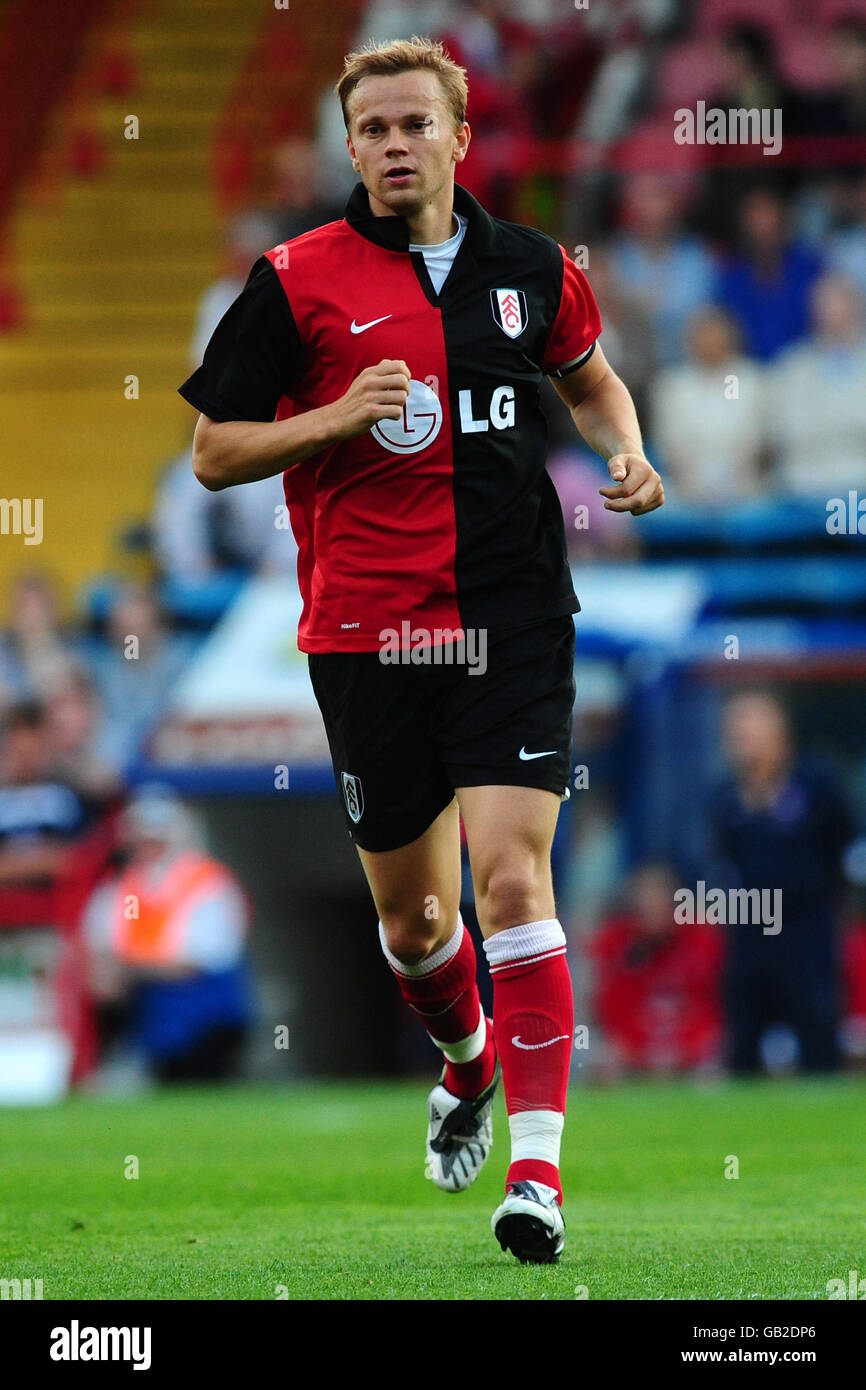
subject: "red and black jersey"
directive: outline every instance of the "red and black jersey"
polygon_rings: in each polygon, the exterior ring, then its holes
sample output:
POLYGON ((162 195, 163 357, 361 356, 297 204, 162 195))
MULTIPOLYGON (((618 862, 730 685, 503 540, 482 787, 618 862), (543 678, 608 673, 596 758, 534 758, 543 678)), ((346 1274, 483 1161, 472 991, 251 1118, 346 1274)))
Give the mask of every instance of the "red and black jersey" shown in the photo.
POLYGON ((561 505, 546 469, 546 424, 538 394, 543 374, 563 374, 587 360, 602 327, 587 279, 555 241, 538 230, 493 219, 465 189, 455 186, 454 208, 468 219, 466 233, 440 294, 435 293, 421 253, 411 251, 405 218, 372 215, 364 185, 357 185, 343 218, 272 249, 254 265, 244 290, 216 328, 200 367, 179 390, 186 400, 214 421, 280 419, 334 402, 363 369, 387 358, 406 361, 413 381, 401 421, 384 420, 359 437, 335 445, 285 471, 283 488, 299 550, 298 569, 303 608, 297 643, 304 652, 379 650, 383 631, 483 629, 512 629, 578 610, 568 567, 561 505))

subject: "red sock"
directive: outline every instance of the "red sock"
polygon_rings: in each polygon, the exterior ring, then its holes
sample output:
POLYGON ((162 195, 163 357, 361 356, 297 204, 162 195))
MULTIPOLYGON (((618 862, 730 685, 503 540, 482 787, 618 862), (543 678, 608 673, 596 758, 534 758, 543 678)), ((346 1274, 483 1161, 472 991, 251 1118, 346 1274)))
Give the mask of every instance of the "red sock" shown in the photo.
POLYGON ((572 985, 565 957, 566 939, 558 920, 520 925, 494 934, 484 943, 494 985, 494 1034, 501 1063, 512 1145, 512 1158, 505 1184, 525 1180, 541 1182, 555 1189, 562 1202, 559 1162, 560 1139, 566 1104, 574 1022, 572 985))
POLYGON ((384 953, 399 984, 403 998, 421 1020, 429 1035, 445 1055, 446 1066, 443 1084, 450 1093, 462 1099, 475 1099, 492 1080, 496 1057, 492 1030, 483 1015, 476 981, 476 956, 472 939, 458 913, 457 926, 451 938, 431 956, 415 965, 408 965, 398 960, 387 948, 383 929, 380 922, 380 936, 384 953))

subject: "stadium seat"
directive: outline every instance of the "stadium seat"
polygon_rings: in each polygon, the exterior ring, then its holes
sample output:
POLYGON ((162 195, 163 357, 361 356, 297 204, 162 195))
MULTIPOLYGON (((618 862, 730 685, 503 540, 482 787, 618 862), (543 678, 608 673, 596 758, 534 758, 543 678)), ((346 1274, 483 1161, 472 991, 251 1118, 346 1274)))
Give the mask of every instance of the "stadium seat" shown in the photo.
POLYGON ((704 37, 686 40, 671 47, 662 58, 658 70, 656 86, 658 105, 666 110, 684 106, 693 106, 698 99, 711 99, 719 84, 718 58, 715 42, 704 37))
POLYGON ((828 87, 832 81, 832 63, 826 46, 816 45, 812 35, 798 30, 790 30, 780 36, 779 59, 780 68, 784 77, 798 88, 817 90, 828 87))
POLYGON ((776 32, 789 30, 800 22, 797 13, 793 12, 790 0, 763 0, 759 6, 752 0, 702 0, 697 9, 696 31, 700 33, 718 33, 739 22, 748 22, 776 32))
POLYGON ((818 0, 817 8, 818 12, 815 22, 815 27, 819 24, 825 28, 840 20, 856 16, 866 21, 866 0, 818 0))

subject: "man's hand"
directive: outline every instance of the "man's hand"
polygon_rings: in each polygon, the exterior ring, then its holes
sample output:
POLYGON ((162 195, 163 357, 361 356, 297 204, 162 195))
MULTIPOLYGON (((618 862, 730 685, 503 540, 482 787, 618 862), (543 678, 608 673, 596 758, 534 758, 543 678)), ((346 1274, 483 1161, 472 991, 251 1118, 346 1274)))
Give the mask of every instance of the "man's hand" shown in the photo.
POLYGON ((382 419, 400 420, 409 393, 410 373, 405 361, 383 359, 378 365, 366 368, 357 376, 343 396, 326 408, 332 417, 334 439, 347 440, 363 434, 382 419))
POLYGON ((645 457, 637 453, 623 453, 614 456, 608 460, 608 470, 616 486, 599 489, 600 495, 608 499, 604 504, 605 509, 620 512, 630 512, 634 515, 640 515, 651 511, 663 505, 665 498, 660 476, 645 457))
POLYGON ((201 413, 196 429, 193 452, 193 470, 204 487, 213 491, 274 476, 344 440, 360 436, 382 419, 400 420, 409 393, 410 373, 404 360, 385 360, 362 371, 342 396, 332 403, 272 422, 215 421, 201 413))

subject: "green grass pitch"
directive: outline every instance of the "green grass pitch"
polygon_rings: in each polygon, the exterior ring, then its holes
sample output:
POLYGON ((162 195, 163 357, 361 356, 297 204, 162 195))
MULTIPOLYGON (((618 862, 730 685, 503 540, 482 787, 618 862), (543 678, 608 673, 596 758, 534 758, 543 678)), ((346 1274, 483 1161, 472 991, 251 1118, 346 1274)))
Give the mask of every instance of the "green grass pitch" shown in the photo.
POLYGON ((563 1164, 568 1234, 566 1253, 555 1267, 524 1267, 499 1251, 488 1225, 500 1195, 508 1152, 505 1107, 498 1101, 493 1154, 482 1176, 467 1193, 446 1196, 423 1179, 426 1088, 419 1084, 341 1084, 163 1092, 128 1101, 77 1097, 54 1108, 0 1113, 0 1277, 42 1278, 44 1299, 575 1299, 826 1299, 828 1279, 866 1272, 866 1167, 863 1080, 697 1085, 661 1084, 571 1091, 563 1164), (730 1156, 739 1162, 739 1178, 725 1178, 730 1156), (125 1177, 135 1157, 139 1178, 125 1177))

